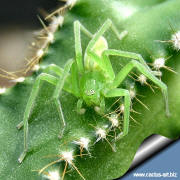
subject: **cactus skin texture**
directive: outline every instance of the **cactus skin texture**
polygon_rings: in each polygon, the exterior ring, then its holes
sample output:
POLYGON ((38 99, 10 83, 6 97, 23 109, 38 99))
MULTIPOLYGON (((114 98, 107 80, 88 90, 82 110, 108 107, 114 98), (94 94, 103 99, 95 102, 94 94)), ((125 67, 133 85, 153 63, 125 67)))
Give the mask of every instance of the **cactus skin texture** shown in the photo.
MULTIPOLYGON (((135 85, 137 94, 144 95, 146 98, 138 97, 151 111, 146 110, 142 105, 133 100, 133 109, 140 112, 141 116, 131 113, 133 117, 139 123, 130 122, 130 127, 128 135, 115 143, 116 148, 116 152, 112 152, 111 148, 106 141, 100 141, 93 145, 94 129, 89 124, 95 125, 102 121, 101 115, 95 115, 93 109, 87 107, 87 112, 83 115, 78 115, 76 111, 77 98, 66 92, 61 93, 61 101, 63 110, 67 125, 63 138, 59 141, 58 136, 62 125, 54 105, 48 98, 52 96, 54 87, 46 83, 41 84, 40 91, 29 120, 29 151, 27 156, 21 165, 18 164, 17 159, 22 150, 23 140, 23 131, 17 131, 15 127, 22 120, 25 107, 35 79, 41 71, 34 73, 31 77, 27 77, 24 82, 20 83, 9 89, 5 93, 0 96, 0 142, 1 146, 0 151, 0 179, 7 179, 20 180, 26 178, 27 180, 38 179, 42 179, 43 174, 39 175, 37 172, 47 164, 57 159, 53 157, 46 157, 49 155, 56 155, 63 151, 69 151, 74 150, 74 154, 79 154, 79 148, 76 142, 82 137, 90 138, 91 142, 88 149, 92 156, 84 156, 75 158, 74 163, 86 180, 96 179, 101 180, 118 178, 124 174, 128 169, 138 148, 144 139, 153 134, 159 134, 174 139, 180 135, 180 112, 177 110, 180 105, 180 92, 179 75, 162 68, 162 81, 167 84, 169 92, 169 105, 171 114, 169 118, 165 116, 164 106, 160 91, 155 89, 155 93, 152 92, 148 86, 142 85, 138 81, 135 85)), ((70 11, 66 13, 63 27, 55 33, 55 39, 42 59, 40 66, 42 67, 53 63, 63 67, 68 59, 74 57, 74 45, 73 22, 78 19, 90 32, 95 33, 107 18, 110 18, 118 28, 119 31, 127 30, 129 35, 120 42, 109 30, 105 36, 111 48, 124 50, 141 54, 146 61, 151 64, 158 58, 167 58, 173 56, 167 60, 166 66, 172 67, 174 71, 180 72, 179 53, 173 45, 173 41, 170 41, 174 33, 180 30, 179 0, 152 0, 147 2, 143 0, 131 0, 127 2, 126 0, 114 0, 110 1, 106 0, 101 0, 97 1, 93 0, 79 0, 76 4, 70 11), (161 41, 168 41, 170 42, 159 42, 161 41)), ((125 62, 119 61, 114 57, 110 57, 111 61, 116 74, 125 62)), ((81 179, 80 175, 74 169, 65 175, 65 179, 81 179)), ((48 172, 58 170, 62 174, 64 167, 64 163, 59 163, 49 167, 48 172)), ((89 40, 89 39, 82 35, 82 39, 83 51, 89 40)), ((130 79, 123 86, 128 87, 134 81, 130 79)), ((113 145, 113 138, 108 138, 113 145)), ((68 170, 72 167, 68 166, 68 170)))

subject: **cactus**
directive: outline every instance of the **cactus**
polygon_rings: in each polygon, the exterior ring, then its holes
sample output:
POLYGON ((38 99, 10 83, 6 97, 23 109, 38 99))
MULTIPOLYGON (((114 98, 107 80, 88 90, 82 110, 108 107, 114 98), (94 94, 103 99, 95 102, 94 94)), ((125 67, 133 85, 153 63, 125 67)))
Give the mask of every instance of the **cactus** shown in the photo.
MULTIPOLYGON (((73 1, 67 1, 63 10, 71 9, 65 13, 63 26, 58 29, 56 26, 62 23, 62 16, 59 22, 57 18, 53 18, 49 26, 40 32, 40 36, 46 36, 45 40, 36 43, 40 43, 39 47, 27 65, 22 71, 24 74, 31 69, 37 66, 40 59, 40 70, 36 72, 31 76, 26 78, 22 77, 15 78, 11 73, 7 75, 17 83, 14 87, 7 89, 1 88, 1 94, 0 99, 1 103, 0 118, 1 125, 0 130, 1 154, 0 158, 1 166, 1 179, 39 179, 45 178, 48 179, 58 178, 60 172, 60 179, 110 179, 117 178, 123 175, 128 169, 138 148, 144 139, 153 134, 159 134, 174 139, 178 137, 180 133, 180 126, 178 106, 180 102, 180 98, 177 93, 180 88, 178 84, 178 74, 171 71, 179 72, 179 32, 180 28, 178 8, 180 4, 179 0, 155 0, 146 2, 142 0, 131 0, 127 2, 126 0, 101 0, 97 1, 93 0, 79 0, 72 6, 73 1), (23 131, 16 131, 15 126, 22 121, 27 102, 36 78, 49 64, 56 64, 63 69, 67 60, 75 56, 73 27, 73 23, 77 20, 87 28, 91 33, 95 33, 107 19, 111 19, 120 32, 125 31, 129 32, 123 40, 119 41, 111 31, 107 31, 105 37, 110 48, 136 53, 141 55, 156 73, 168 87, 169 93, 169 101, 170 117, 166 117, 165 110, 160 91, 149 81, 137 71, 133 71, 129 78, 127 78, 122 87, 129 90, 132 98, 132 109, 142 114, 130 113, 132 117, 128 134, 115 142, 115 132, 120 134, 123 122, 121 119, 119 128, 112 128, 112 132, 103 131, 102 127, 107 124, 112 125, 107 118, 100 114, 95 113, 93 108, 86 106, 86 112, 81 115, 77 113, 76 108, 78 98, 64 90, 61 92, 60 99, 66 124, 62 138, 58 139, 59 132, 63 129, 63 125, 54 104, 50 99, 55 88, 46 82, 40 84, 40 89, 29 119, 29 150, 24 160, 20 166, 17 161, 22 150, 23 144, 23 131), (138 94, 145 96, 145 98, 138 96, 138 94), (45 170, 47 164, 51 165, 45 170), (64 170, 68 171, 65 175, 64 170), (134 74, 138 74, 137 78, 134 74)), ((116 73, 118 73, 127 62, 123 57, 110 57, 111 62, 116 73)), ((119 100, 113 108, 111 105, 118 99, 107 99, 107 110, 110 106, 110 113, 115 108, 119 107, 119 100)), ((83 35, 81 36, 83 52, 89 41, 87 37, 83 35)))

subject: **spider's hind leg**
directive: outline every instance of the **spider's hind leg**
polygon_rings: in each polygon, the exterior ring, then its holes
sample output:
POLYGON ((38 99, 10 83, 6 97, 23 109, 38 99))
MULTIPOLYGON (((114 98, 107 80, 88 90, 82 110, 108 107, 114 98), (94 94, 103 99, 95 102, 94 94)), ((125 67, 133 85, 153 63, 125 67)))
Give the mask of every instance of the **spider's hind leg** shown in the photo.
MULTIPOLYGON (((60 76, 58 77, 62 76, 63 72, 63 69, 58 66, 54 64, 51 64, 47 66, 43 69, 43 74, 48 74, 48 75, 52 73, 52 72, 58 76, 60 76)), ((24 124, 22 120, 17 126, 16 126, 19 131, 23 126, 24 124)), ((69 91, 71 90, 66 88, 66 91, 70 92, 69 91)), ((43 78, 42 82, 44 80, 43 78)), ((41 78, 41 75, 40 76, 41 78)))
POLYGON ((130 61, 127 65, 122 68, 120 72, 119 72, 114 80, 113 84, 112 82, 112 87, 118 87, 127 76, 132 69, 136 67, 140 72, 152 81, 158 86, 160 87, 164 96, 166 111, 166 115, 168 116, 170 115, 169 111, 168 102, 168 92, 166 84, 165 84, 157 78, 156 78, 152 72, 153 71, 150 71, 142 64, 135 60, 131 60, 133 61, 130 61))
POLYGON ((18 160, 20 164, 22 162, 26 155, 28 150, 28 121, 30 114, 31 111, 34 103, 35 101, 39 90, 40 84, 42 81, 46 81, 54 85, 56 85, 57 81, 57 78, 53 76, 43 73, 39 75, 36 80, 33 86, 32 91, 30 95, 29 100, 28 100, 24 115, 23 122, 22 122, 18 125, 19 129, 23 124, 24 126, 24 148, 23 152, 20 156, 18 160))
POLYGON ((103 58, 104 60, 108 59, 109 54, 110 55, 124 57, 132 59, 136 59, 134 60, 133 60, 123 67, 119 73, 118 73, 114 79, 112 84, 111 85, 112 88, 117 88, 124 80, 132 69, 135 67, 144 75, 152 81, 158 86, 160 87, 164 96, 166 109, 166 115, 168 116, 170 115, 169 111, 168 102, 168 93, 166 84, 165 84, 156 77, 155 76, 153 72, 149 67, 146 62, 142 57, 140 54, 118 50, 110 49, 103 51, 103 58))
POLYGON ((66 62, 62 76, 58 79, 58 81, 56 85, 56 87, 54 91, 53 96, 52 98, 55 103, 57 110, 59 114, 60 119, 62 119, 63 123, 63 128, 61 132, 60 133, 59 137, 60 139, 63 135, 66 125, 65 119, 64 116, 59 98, 61 92, 64 87, 65 82, 68 76, 69 76, 69 72, 71 68, 74 61, 75 60, 71 59, 66 62))
MULTIPOLYGON (((64 83, 66 79, 69 74, 70 69, 73 62, 73 60, 69 60, 65 65, 62 75, 60 78, 57 78, 51 75, 44 73, 40 74, 35 81, 34 85, 33 86, 32 91, 29 98, 25 111, 23 120, 23 124, 22 121, 18 126, 18 128, 21 128, 24 124, 24 148, 23 152, 20 156, 18 160, 21 163, 24 159, 27 153, 28 149, 28 120, 34 103, 38 94, 39 89, 41 81, 47 81, 47 82, 56 86, 53 97, 53 99, 57 108, 60 118, 63 122, 63 128, 60 135, 61 137, 63 133, 66 125, 64 118, 64 117, 59 99, 60 91, 61 93, 63 86, 64 88, 64 83)), ((61 73, 55 65, 54 68, 52 66, 52 69, 56 68, 54 69, 58 70, 54 72, 56 73, 59 72, 59 74, 61 73)))

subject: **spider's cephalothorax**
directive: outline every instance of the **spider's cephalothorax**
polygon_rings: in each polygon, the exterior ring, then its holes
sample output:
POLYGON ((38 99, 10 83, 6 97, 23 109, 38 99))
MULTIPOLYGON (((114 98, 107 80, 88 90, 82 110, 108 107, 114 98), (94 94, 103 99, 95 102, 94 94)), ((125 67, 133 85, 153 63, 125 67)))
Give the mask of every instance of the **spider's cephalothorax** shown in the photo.
POLYGON ((121 89, 121 84, 131 71, 134 67, 142 74, 147 78, 154 82, 158 86, 160 87, 162 91, 165 98, 166 108, 166 112, 168 116, 169 112, 168 107, 168 103, 167 86, 163 82, 156 78, 151 70, 148 66, 145 61, 140 54, 113 49, 109 49, 107 41, 103 36, 104 32, 105 33, 110 27, 120 41, 127 33, 127 30, 119 34, 116 28, 113 24, 111 20, 107 19, 97 32, 92 35, 79 21, 74 21, 75 49, 75 60, 68 60, 63 69, 58 66, 54 65, 50 65, 45 69, 45 73, 41 73, 36 80, 26 107, 24 115, 24 120, 17 127, 20 128, 24 125, 24 150, 22 154, 19 159, 19 162, 22 162, 27 152, 28 148, 27 142, 28 130, 28 119, 39 89, 39 85, 41 81, 46 81, 56 86, 53 95, 53 100, 57 107, 60 116, 63 122, 64 126, 61 135, 63 134, 66 123, 64 118, 59 99, 60 94, 62 90, 64 90, 72 94, 78 98, 77 107, 77 111, 81 114, 85 113, 85 109, 83 109, 84 102, 89 106, 94 106, 94 109, 101 114, 105 111, 105 98, 119 97, 123 97, 124 102, 123 119, 123 125, 122 132, 117 136, 120 138, 124 136, 128 133, 129 123, 129 118, 131 102, 131 95, 128 89, 121 89), (123 57, 131 59, 117 74, 115 74, 109 59, 110 54, 112 56, 118 56, 123 57), (80 30, 86 34, 90 39, 83 56, 81 45, 80 30), (50 70, 57 74, 59 78, 49 74, 49 70, 50 70))
MULTIPOLYGON (((106 87, 107 83, 113 78, 109 77, 109 74, 106 74, 103 70, 98 64, 95 60, 92 60, 93 57, 89 56, 89 55, 86 51, 84 58, 83 57, 84 63, 84 71, 82 77, 81 76, 80 81, 79 88, 80 86, 81 97, 85 102, 87 105, 92 106, 100 106, 104 101, 103 91, 107 88, 106 87)), ((108 44, 106 40, 102 35, 96 42, 92 48, 96 56, 97 55, 101 60, 102 58, 102 53, 106 50, 108 49, 108 44)))
POLYGON ((104 86, 104 76, 100 74, 102 73, 96 72, 87 72, 89 73, 85 73, 80 80, 80 82, 79 86, 81 87, 80 91, 81 95, 81 97, 85 102, 86 104, 90 106, 95 105, 93 106, 98 105, 100 104, 103 97, 102 95, 102 91, 105 87, 104 86))

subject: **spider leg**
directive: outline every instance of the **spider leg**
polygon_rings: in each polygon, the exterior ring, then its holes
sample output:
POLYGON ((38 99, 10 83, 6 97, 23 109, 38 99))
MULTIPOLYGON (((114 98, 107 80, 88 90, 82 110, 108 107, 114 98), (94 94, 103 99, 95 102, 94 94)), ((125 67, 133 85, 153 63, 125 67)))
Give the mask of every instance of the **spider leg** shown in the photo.
MULTIPOLYGON (((27 103, 27 105, 25 111, 23 120, 24 130, 24 150, 22 154, 20 156, 18 160, 20 164, 22 162, 26 155, 28 150, 28 146, 27 142, 28 138, 28 121, 32 107, 37 96, 39 90, 39 86, 42 81, 46 81, 54 85, 56 85, 58 81, 59 80, 55 77, 54 76, 43 73, 39 75, 36 80, 33 86, 32 91, 30 95, 30 97, 27 103)), ((20 127, 22 124, 21 122, 18 126, 20 129, 20 127)))
POLYGON ((54 64, 51 64, 46 67, 45 68, 43 71, 45 73, 50 74, 52 72, 59 76, 62 76, 64 69, 54 64))
POLYGON ((144 65, 135 60, 131 60, 133 61, 130 61, 127 65, 122 68, 120 72, 119 72, 115 78, 113 83, 112 84, 112 88, 115 88, 119 86, 127 76, 132 69, 136 67, 139 71, 152 81, 158 86, 160 87, 164 96, 165 103, 166 109, 166 115, 168 116, 170 115, 169 111, 168 102, 168 92, 166 84, 165 84, 153 75, 153 73, 147 69, 144 65))
POLYGON ((56 85, 56 87, 53 94, 53 98, 52 98, 54 101, 58 111, 60 119, 61 118, 62 118, 63 124, 64 126, 60 135, 59 134, 59 138, 61 138, 64 132, 66 124, 65 121, 64 116, 62 110, 61 104, 59 100, 59 97, 62 90, 64 86, 65 82, 65 81, 67 78, 69 74, 69 72, 73 63, 73 59, 69 59, 71 60, 68 60, 66 64, 65 63, 64 71, 62 75, 58 81, 56 85))
POLYGON ((100 107, 100 112, 98 113, 103 114, 105 111, 105 102, 104 97, 102 100, 101 98, 100 107))
POLYGON ((167 116, 169 116, 170 112, 169 114, 168 99, 168 97, 167 86, 161 81, 157 78, 155 77, 153 72, 148 66, 145 61, 140 54, 133 53, 124 51, 110 49, 103 51, 103 57, 104 59, 108 58, 109 55, 113 55, 118 56, 129 58, 136 59, 136 60, 133 60, 122 69, 115 78, 113 84, 112 82, 112 87, 115 88, 119 86, 126 77, 131 70, 135 67, 148 78, 154 82, 157 85, 161 88, 164 96, 165 101, 166 111, 167 116), (137 59, 139 61, 136 61, 137 59))
MULTIPOLYGON (((78 80, 78 76, 76 62, 73 62, 71 69, 71 73, 68 73, 68 77, 67 77, 63 87, 64 90, 76 96, 77 97, 79 97, 79 93, 78 80)), ((49 65, 42 71, 49 74, 53 72, 54 73, 60 77, 63 75, 64 71, 65 70, 60 67, 54 64, 51 64, 49 65)))
POLYGON ((136 53, 124 51, 112 49, 107 49, 109 50, 105 50, 102 55, 104 60, 105 59, 107 58, 109 62, 108 56, 110 55, 115 56, 119 56, 129 58, 136 60, 137 60, 145 66, 148 70, 152 72, 152 71, 149 67, 146 62, 141 55, 136 53))
POLYGON ((94 109, 99 115, 104 115, 105 109, 105 101, 103 97, 100 102, 100 105, 99 106, 95 106, 94 109))
POLYGON ((74 60, 74 64, 73 62, 71 69, 70 83, 69 82, 68 85, 69 88, 69 84, 71 84, 71 93, 75 95, 77 97, 81 96, 80 95, 79 83, 78 74, 78 68, 76 63, 74 60))
MULTIPOLYGON (((100 106, 95 106, 94 109, 98 114, 102 115, 105 111, 105 102, 103 98, 100 103, 100 106)), ((83 104, 83 99, 79 99, 77 103, 77 113, 80 114, 84 114, 86 110, 87 109, 82 108, 83 104)))
POLYGON ((90 42, 89 43, 87 47, 87 52, 91 51, 99 38, 110 28, 112 29, 112 30, 118 38, 120 40, 124 39, 122 38, 128 33, 124 33, 126 32, 124 31, 119 34, 118 30, 117 29, 110 19, 107 19, 105 22, 100 28, 94 35, 90 42))
POLYGON ((81 73, 85 72, 84 71, 82 50, 81 43, 80 30, 89 37, 92 38, 93 36, 79 21, 75 21, 74 24, 74 28, 75 44, 75 49, 76 59, 78 70, 81 73))
POLYGON ((119 139, 128 134, 129 124, 130 108, 131 100, 130 96, 129 91, 124 89, 117 88, 115 89, 109 90, 109 91, 105 93, 105 97, 117 97, 124 96, 124 116, 123 129, 122 133, 121 133, 117 136, 116 140, 119 139))
POLYGON ((79 99, 77 103, 77 113, 80 114, 84 114, 86 110, 83 108, 82 107, 83 103, 83 99, 79 99))
MULTIPOLYGON (((54 64, 51 64, 47 66, 43 71, 43 73, 48 74, 52 73, 52 72, 59 76, 62 76, 64 70, 60 67, 54 64)), ((71 84, 70 79, 67 79, 67 83, 65 83, 63 89, 64 89, 68 92, 73 94, 73 93, 72 89, 74 88, 70 89, 69 86, 70 82, 71 84)), ((24 123, 22 120, 17 126, 16 126, 18 130, 22 128, 24 123)))

